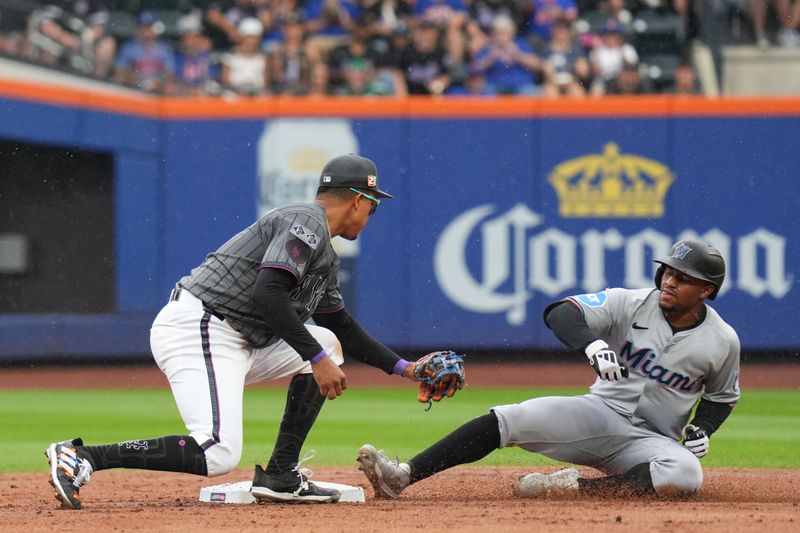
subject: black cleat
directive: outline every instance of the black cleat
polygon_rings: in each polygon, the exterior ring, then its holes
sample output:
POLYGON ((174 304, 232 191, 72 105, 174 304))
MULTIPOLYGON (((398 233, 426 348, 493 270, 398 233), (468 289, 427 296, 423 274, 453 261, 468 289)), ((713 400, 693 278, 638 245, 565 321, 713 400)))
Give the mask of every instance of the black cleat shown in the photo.
POLYGON ((77 438, 70 440, 51 444, 45 452, 51 468, 50 483, 55 489, 57 499, 61 502, 62 506, 73 509, 81 509, 79 490, 90 478, 93 469, 88 460, 79 458, 75 448, 83 445, 82 439, 77 438))
POLYGON ((252 495, 260 502, 287 503, 337 503, 342 494, 337 490, 323 488, 309 481, 310 470, 300 468, 298 463, 292 469, 277 475, 268 475, 260 465, 256 465, 251 491, 252 495))

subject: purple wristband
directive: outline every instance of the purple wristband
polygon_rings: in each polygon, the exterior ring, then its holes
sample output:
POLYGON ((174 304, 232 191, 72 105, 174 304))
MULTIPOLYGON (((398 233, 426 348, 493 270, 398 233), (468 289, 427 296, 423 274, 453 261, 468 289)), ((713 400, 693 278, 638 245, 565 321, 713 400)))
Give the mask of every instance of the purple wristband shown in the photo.
POLYGON ((324 349, 323 350, 311 359, 310 362, 313 364, 317 363, 321 361, 328 356, 324 349))
POLYGON ((399 359, 395 364, 392 370, 392 374, 402 375, 406 368, 413 363, 403 359, 399 359))

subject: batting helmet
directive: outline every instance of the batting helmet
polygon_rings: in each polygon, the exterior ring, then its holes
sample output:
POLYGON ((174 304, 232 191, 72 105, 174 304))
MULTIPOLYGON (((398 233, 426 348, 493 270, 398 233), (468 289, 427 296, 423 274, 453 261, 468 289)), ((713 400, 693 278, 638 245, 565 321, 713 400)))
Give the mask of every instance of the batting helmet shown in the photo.
POLYGON ((708 298, 714 300, 724 281, 725 275, 725 262, 719 251, 709 244, 698 240, 687 239, 678 242, 673 245, 669 256, 653 260, 660 265, 655 274, 655 286, 660 289, 661 281, 665 268, 669 266, 689 276, 709 282, 715 285, 716 289, 708 298))

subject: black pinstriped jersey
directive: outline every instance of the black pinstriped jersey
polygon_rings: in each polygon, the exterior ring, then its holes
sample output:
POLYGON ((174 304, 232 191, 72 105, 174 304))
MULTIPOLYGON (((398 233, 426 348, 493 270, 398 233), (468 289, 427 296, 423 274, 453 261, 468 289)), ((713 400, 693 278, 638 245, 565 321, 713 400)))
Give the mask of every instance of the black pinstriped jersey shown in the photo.
POLYGON ((338 276, 339 258, 333 249, 324 209, 316 203, 294 203, 271 210, 253 224, 236 235, 204 259, 203 263, 179 281, 179 285, 200 299, 214 312, 221 315, 255 347, 267 346, 279 339, 265 324, 259 310, 251 298, 258 272, 261 268, 278 268, 289 272, 299 281, 290 294, 291 304, 302 321, 308 320, 315 311, 332 312, 343 308, 344 304, 339 287, 338 276))

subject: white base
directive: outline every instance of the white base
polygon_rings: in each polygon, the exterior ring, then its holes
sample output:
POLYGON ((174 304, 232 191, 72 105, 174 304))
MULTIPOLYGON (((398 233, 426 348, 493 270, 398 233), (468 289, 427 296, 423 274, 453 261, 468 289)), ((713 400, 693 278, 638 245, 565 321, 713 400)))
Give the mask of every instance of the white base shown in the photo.
MULTIPOLYGON (((246 504, 251 504, 257 501, 250 492, 252 481, 236 482, 203 487, 200 491, 199 501, 213 503, 246 504)), ((340 490, 341 496, 338 503, 361 503, 365 502, 364 490, 360 487, 330 482, 317 481, 313 480, 314 484, 323 488, 340 490)))

